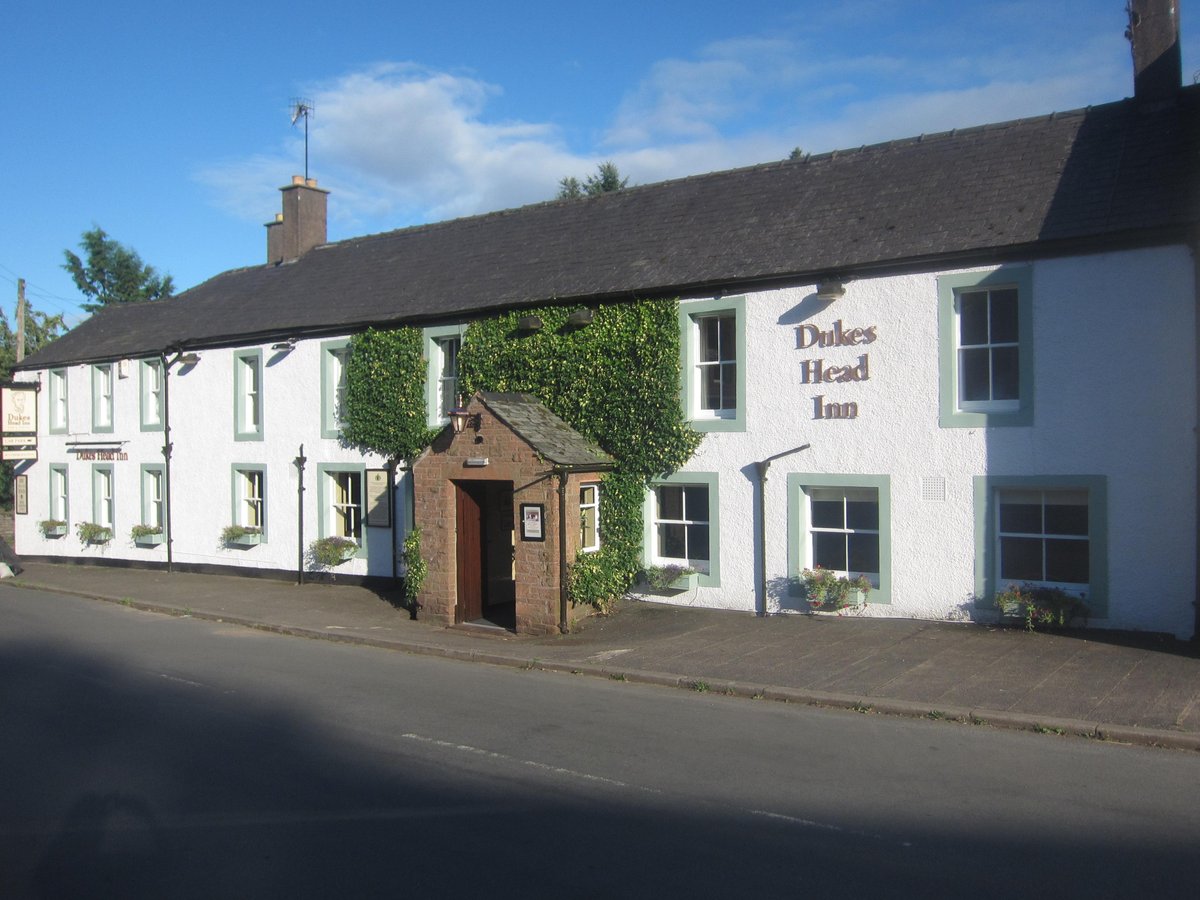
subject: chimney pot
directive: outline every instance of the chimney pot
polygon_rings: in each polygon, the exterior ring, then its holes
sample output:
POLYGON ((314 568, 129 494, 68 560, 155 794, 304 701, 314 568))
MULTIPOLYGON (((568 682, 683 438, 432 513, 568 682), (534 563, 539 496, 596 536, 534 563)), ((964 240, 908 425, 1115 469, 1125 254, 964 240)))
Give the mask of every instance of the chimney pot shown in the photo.
POLYGON ((1129 22, 1125 36, 1130 40, 1134 67, 1134 98, 1145 102, 1171 99, 1182 86, 1182 65, 1179 35, 1178 0, 1129 0, 1128 8, 1129 22))
POLYGON ((273 222, 267 223, 268 239, 268 264, 277 264, 296 260, 315 247, 327 242, 327 190, 317 187, 317 180, 297 175, 292 177, 291 184, 282 187, 282 212, 276 214, 273 222))
POLYGON ((305 184, 305 180, 304 176, 300 175, 292 175, 292 185, 301 185, 305 184))

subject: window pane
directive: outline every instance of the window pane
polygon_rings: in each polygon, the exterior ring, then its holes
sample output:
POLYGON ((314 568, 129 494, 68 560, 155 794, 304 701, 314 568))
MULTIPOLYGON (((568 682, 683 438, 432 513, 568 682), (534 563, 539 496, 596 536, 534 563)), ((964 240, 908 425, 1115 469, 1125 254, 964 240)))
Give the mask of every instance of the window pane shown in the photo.
POLYGON ((660 524, 658 527, 659 539, 658 556, 665 558, 686 559, 685 528, 682 524, 660 524))
POLYGON ((701 408, 707 410, 725 409, 722 405, 722 389, 721 378, 722 374, 720 365, 712 365, 701 368, 702 391, 701 408))
POLYGON ((1019 399, 1019 351, 1017 347, 1000 347, 992 349, 992 400, 1014 400, 1019 399))
POLYGON ((589 505, 595 503, 595 487, 591 485, 585 485, 580 488, 580 501, 581 505, 589 505))
POLYGON ((981 345, 988 343, 988 314, 987 291, 961 293, 959 300, 959 308, 960 346, 981 345))
POLYGON ((812 526, 819 528, 843 528, 845 523, 843 517, 844 501, 840 499, 834 500, 824 500, 812 499, 811 506, 812 526))
POLYGON ((669 520, 683 520, 683 488, 676 486, 661 486, 656 489, 658 497, 658 518, 669 520))
POLYGON ((861 501, 847 500, 846 507, 847 527, 853 529, 878 530, 879 524, 879 516, 878 503, 861 501))
POLYGON ((1045 580, 1053 582, 1086 584, 1090 581, 1089 570, 1089 542, 1084 540, 1069 540, 1047 539, 1045 543, 1046 553, 1046 571, 1045 580))
POLYGON ((986 349, 959 350, 960 386, 960 401, 990 401, 990 351, 986 349))
POLYGON ((990 294, 990 343, 1014 343, 1018 341, 1018 314, 1017 293, 1015 289, 994 290, 990 294))
POLYGON ((846 536, 841 533, 815 532, 813 536, 813 564, 822 568, 840 571, 847 571, 846 536))
POLYGON ((1040 503, 1022 502, 1006 502, 1002 499, 1000 507, 1000 521, 999 526, 1002 533, 1042 534, 1042 508, 1040 503))
POLYGON ((709 526, 705 524, 687 525, 688 557, 690 559, 707 561, 710 557, 709 548, 709 526))
POLYGON ((721 409, 732 410, 737 409, 736 384, 736 362, 721 363, 721 409))
POLYGON ((708 488, 704 486, 688 486, 684 488, 686 517, 689 521, 700 522, 709 522, 708 488))
POLYGON ((708 362, 720 360, 720 318, 703 318, 701 322, 701 361, 708 362))
POLYGON ((879 570, 879 534, 851 534, 847 536, 848 552, 848 571, 877 574, 879 570))
POLYGON ((1077 535, 1084 536, 1088 535, 1088 509, 1086 505, 1057 502, 1055 495, 1048 495, 1045 510, 1045 530, 1047 534, 1077 535))
POLYGON ((1000 541, 1001 555, 1000 578, 1005 580, 1022 581, 1043 581, 1042 560, 1042 540, 1037 538, 1024 538, 1002 537, 1000 541))

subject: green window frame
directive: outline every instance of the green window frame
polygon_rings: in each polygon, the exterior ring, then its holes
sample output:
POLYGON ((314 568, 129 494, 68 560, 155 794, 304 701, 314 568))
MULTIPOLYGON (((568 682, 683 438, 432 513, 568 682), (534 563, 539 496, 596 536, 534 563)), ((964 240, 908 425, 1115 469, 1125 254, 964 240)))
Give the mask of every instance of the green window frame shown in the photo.
POLYGON ((443 426, 449 423, 448 411, 455 406, 458 392, 457 354, 461 349, 467 326, 457 324, 423 328, 424 356, 426 364, 425 394, 428 426, 434 428, 443 426), (452 375, 448 375, 445 370, 447 359, 447 344, 454 344, 455 362, 452 375))
POLYGON ((160 527, 165 533, 166 525, 165 468, 164 464, 140 464, 141 513, 140 524, 160 527))
POLYGON ((115 367, 113 363, 96 364, 91 367, 92 405, 91 430, 95 433, 112 433, 114 429, 114 411, 115 367))
MULTIPOLYGON (((966 428, 1032 425, 1034 420, 1034 340, 1032 270, 1030 266, 1009 265, 989 271, 942 275, 937 278, 939 345, 939 425, 944 428, 966 428), (1016 371, 1018 385, 1016 401, 962 401, 960 395, 963 373, 960 363, 963 350, 960 328, 963 295, 978 296, 1016 290, 1017 337, 1015 343, 1018 356, 1016 371)), ((964 349, 991 353, 989 349, 1001 344, 1011 348, 1012 341, 1007 337, 1001 342, 984 339, 979 347, 964 349)))
POLYGON ((102 526, 108 527, 115 537, 116 531, 115 501, 116 495, 115 475, 114 467, 109 464, 92 464, 92 522, 102 526))
POLYGON ((346 368, 349 354, 350 339, 327 340, 320 343, 321 377, 321 434, 323 438, 335 439, 340 438, 345 419, 346 368))
POLYGON ((264 405, 263 378, 264 374, 261 349, 235 351, 233 356, 234 370, 234 437, 236 441, 262 441, 264 437, 264 405))
POLYGON ((681 524, 684 520, 671 519, 659 520, 659 494, 657 488, 665 486, 702 487, 707 490, 708 572, 698 572, 698 585, 706 587, 720 587, 720 523, 719 474, 710 472, 678 472, 652 481, 646 493, 643 511, 643 559, 649 566, 667 563, 680 564, 686 562, 681 558, 662 557, 657 552, 659 537, 658 524, 681 524))
MULTIPOLYGON (((358 542, 359 548, 355 556, 359 558, 367 558, 367 532, 365 498, 365 464, 343 463, 321 463, 317 465, 318 487, 318 538, 336 535, 350 537, 358 542), (347 499, 338 496, 338 490, 345 475, 357 480, 357 511, 353 514, 357 520, 357 528, 351 527, 349 535, 342 533, 344 529, 338 527, 338 521, 341 516, 337 509, 347 507, 347 499), (352 533, 357 530, 357 537, 352 533)), ((351 483, 351 500, 353 497, 353 488, 351 483)))
POLYGON ((49 493, 48 512, 48 519, 62 521, 70 525, 69 467, 65 465, 55 465, 51 464, 48 471, 48 489, 49 493))
POLYGON ((800 575, 805 568, 811 568, 810 543, 812 528, 810 517, 810 496, 813 489, 875 490, 878 502, 879 584, 867 594, 867 603, 884 605, 892 603, 891 525, 890 476, 869 474, 833 474, 789 473, 787 477, 788 519, 788 580, 790 596, 801 596, 800 575))
POLYGON ((1108 546, 1107 475, 1055 475, 1051 476, 974 476, 975 593, 977 605, 988 610, 994 608, 994 595, 1011 582, 1000 578, 1000 531, 999 510, 1001 494, 1005 491, 1087 492, 1088 583, 1085 601, 1093 618, 1108 618, 1108 546))
POLYGON ((163 431, 163 410, 165 383, 161 359, 151 358, 139 360, 139 397, 140 427, 142 431, 163 431))
POLYGON ((266 544, 268 537, 269 515, 267 486, 267 468, 265 464, 249 463, 232 463, 231 468, 231 523, 245 527, 257 527, 261 533, 260 544, 266 544))
POLYGON ((741 432, 746 430, 747 374, 748 363, 746 351, 745 296, 679 303, 681 373, 681 401, 685 416, 694 430, 702 432, 741 432), (703 380, 716 378, 726 387, 720 392, 727 397, 731 393, 735 400, 734 408, 705 409, 703 380), (722 319, 732 322, 733 334, 730 338, 723 329, 714 330, 716 337, 706 352, 704 335, 710 324, 722 319), (734 382, 731 389, 727 387, 730 378, 734 382))
POLYGON ((63 368, 49 370, 48 415, 48 434, 63 434, 69 432, 69 413, 68 370, 63 368))

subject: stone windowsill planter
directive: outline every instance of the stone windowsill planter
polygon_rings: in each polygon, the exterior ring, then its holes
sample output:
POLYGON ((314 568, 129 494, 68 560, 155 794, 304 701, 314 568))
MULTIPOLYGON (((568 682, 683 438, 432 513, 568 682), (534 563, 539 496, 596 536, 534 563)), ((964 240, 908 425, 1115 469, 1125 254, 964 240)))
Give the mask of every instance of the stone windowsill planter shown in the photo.
POLYGON ((337 536, 329 536, 313 541, 309 547, 309 554, 314 565, 320 568, 333 568, 356 557, 360 550, 359 544, 350 539, 337 536))
POLYGON ((698 586, 699 572, 672 566, 666 567, 652 567, 643 571, 640 580, 641 592, 647 595, 658 596, 673 596, 695 590, 698 586))
POLYGON ((156 532, 133 532, 132 539, 135 545, 143 547, 151 547, 160 545, 165 543, 165 535, 161 530, 156 532))
POLYGON ((93 523, 88 523, 80 523, 77 530, 79 539, 83 544, 96 545, 103 545, 108 543, 112 538, 112 532, 111 528, 93 523))
POLYGON ((261 530, 242 526, 231 525, 226 527, 222 532, 221 538, 223 543, 228 547, 237 548, 247 548, 260 544, 262 539, 261 530))
POLYGON ((68 533, 68 525, 64 522, 58 522, 46 521, 39 524, 39 528, 43 536, 47 538, 56 538, 64 536, 68 533))

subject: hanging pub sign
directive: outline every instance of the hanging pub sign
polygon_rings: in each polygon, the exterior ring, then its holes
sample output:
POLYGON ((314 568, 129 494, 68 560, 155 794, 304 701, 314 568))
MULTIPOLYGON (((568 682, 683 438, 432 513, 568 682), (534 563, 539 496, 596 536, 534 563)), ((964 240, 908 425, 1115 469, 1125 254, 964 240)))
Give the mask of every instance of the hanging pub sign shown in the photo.
POLYGON ((35 383, 6 383, 0 386, 0 425, 3 433, 0 442, 0 459, 6 461, 37 460, 37 391, 39 386, 35 383))
POLYGON ((365 482, 366 524, 370 527, 387 528, 391 526, 391 494, 389 490, 389 477, 387 469, 367 469, 365 482))

